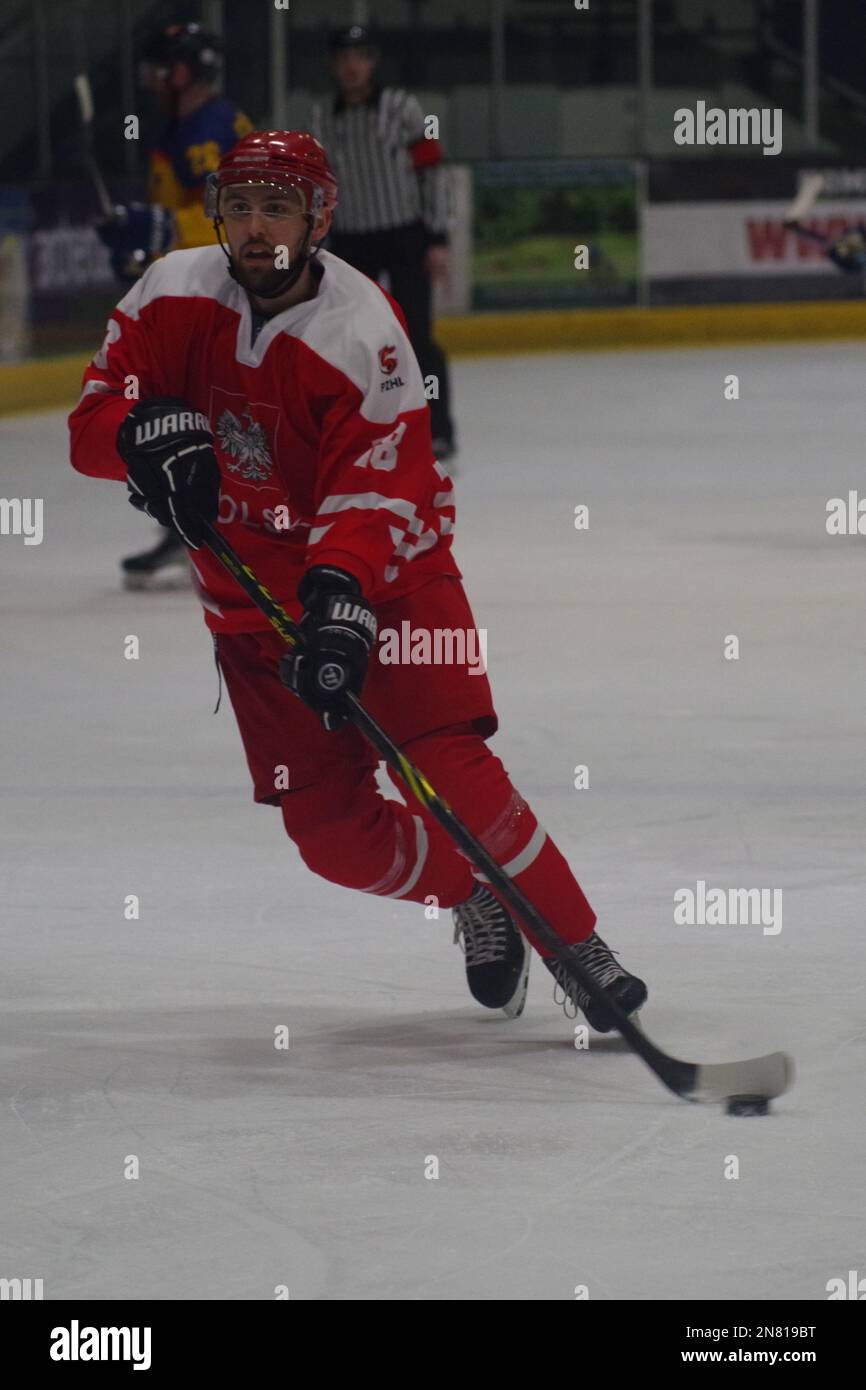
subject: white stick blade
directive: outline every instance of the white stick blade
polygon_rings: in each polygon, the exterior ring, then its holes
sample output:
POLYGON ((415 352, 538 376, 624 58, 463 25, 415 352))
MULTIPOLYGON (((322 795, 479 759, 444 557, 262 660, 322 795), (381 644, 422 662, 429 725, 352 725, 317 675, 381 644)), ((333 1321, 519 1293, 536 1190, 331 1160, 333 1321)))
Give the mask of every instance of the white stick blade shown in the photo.
POLYGON ((783 1094, 791 1085, 794 1075, 793 1061, 786 1053, 778 1052, 739 1062, 699 1065, 695 1089, 690 1098, 699 1101, 722 1101, 731 1096, 740 1095, 761 1096, 769 1099, 783 1094))
POLYGON ((94 109, 92 94, 89 79, 85 72, 74 76, 74 86, 80 109, 82 122, 86 125, 90 125, 93 121, 94 109))

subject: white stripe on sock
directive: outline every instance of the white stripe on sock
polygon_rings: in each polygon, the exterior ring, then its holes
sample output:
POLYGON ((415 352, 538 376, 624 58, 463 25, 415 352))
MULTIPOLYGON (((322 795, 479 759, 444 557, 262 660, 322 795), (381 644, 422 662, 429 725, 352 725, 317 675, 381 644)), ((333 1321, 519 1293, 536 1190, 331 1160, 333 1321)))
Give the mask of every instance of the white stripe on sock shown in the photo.
POLYGON ((415 885, 426 862, 428 851, 428 836, 423 822, 419 816, 413 816, 416 833, 416 860, 415 865, 407 880, 398 891, 388 895, 395 898, 399 898, 410 892, 415 885))
MULTIPOLYGON (((512 860, 501 866, 502 870, 512 878, 516 877, 530 866, 538 856, 547 838, 546 830, 538 823, 526 846, 512 860)), ((481 882, 486 884, 491 881, 478 871, 474 871, 474 877, 481 882)))

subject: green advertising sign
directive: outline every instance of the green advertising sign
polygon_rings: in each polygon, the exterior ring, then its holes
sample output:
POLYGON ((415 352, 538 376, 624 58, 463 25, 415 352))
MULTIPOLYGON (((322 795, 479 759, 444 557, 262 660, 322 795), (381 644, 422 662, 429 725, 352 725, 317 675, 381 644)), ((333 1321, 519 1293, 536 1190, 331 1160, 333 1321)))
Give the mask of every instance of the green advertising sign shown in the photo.
POLYGON ((521 161, 482 163, 474 167, 472 305, 473 309, 559 308, 637 303, 639 266, 639 198, 637 165, 627 161, 521 161))

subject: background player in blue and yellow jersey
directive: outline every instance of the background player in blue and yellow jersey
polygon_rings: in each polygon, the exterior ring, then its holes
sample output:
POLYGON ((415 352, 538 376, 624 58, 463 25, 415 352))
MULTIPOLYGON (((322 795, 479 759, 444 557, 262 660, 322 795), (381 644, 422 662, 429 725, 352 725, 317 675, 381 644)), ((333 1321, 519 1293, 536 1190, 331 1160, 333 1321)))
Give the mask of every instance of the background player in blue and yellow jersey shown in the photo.
POLYGON ((217 169, 221 157, 254 127, 247 117, 228 99, 214 91, 221 59, 218 41, 195 24, 174 25, 160 35, 148 51, 142 64, 142 80, 154 91, 169 122, 150 157, 149 195, 151 202, 173 211, 175 228, 174 249, 197 246, 214 242, 213 223, 203 214, 204 183, 208 173, 217 169))
MULTIPOLYGON (((219 40, 196 23, 176 24, 161 32, 144 51, 140 68, 140 85, 155 96, 167 123, 149 157, 148 202, 119 205, 112 220, 101 225, 98 232, 110 250, 113 268, 119 279, 131 283, 156 258, 170 250, 201 246, 215 241, 214 225, 204 214, 204 190, 206 175, 218 167, 221 157, 253 128, 245 113, 215 90, 222 64, 219 40)), ((155 548, 121 562, 127 588, 166 588, 190 582, 185 549, 173 531, 166 531, 155 548)))
POLYGON ((222 155, 253 127, 236 105, 216 91, 221 64, 220 41, 196 23, 174 25, 161 32, 146 48, 140 66, 140 85, 154 95, 167 123, 149 156, 148 202, 118 205, 113 219, 99 227, 101 237, 108 246, 116 273, 123 280, 135 279, 153 259, 169 250, 199 246, 214 242, 213 225, 204 215, 204 184, 208 173, 217 168, 222 155))

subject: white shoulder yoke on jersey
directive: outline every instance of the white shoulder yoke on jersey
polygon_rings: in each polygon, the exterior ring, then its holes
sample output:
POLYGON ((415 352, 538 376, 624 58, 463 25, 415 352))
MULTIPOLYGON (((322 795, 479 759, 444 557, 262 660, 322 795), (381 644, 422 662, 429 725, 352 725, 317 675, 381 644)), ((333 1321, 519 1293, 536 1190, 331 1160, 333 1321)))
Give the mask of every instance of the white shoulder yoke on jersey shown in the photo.
POLYGON ((229 275, 224 254, 217 245, 172 252, 154 263, 118 304, 119 311, 136 321, 147 306, 162 298, 208 298, 239 316, 235 359, 247 366, 258 367, 280 334, 296 338, 349 379, 364 397, 360 412, 370 421, 387 423, 408 410, 423 409, 426 404, 423 382, 413 349, 393 307, 378 285, 346 262, 326 251, 318 252, 323 271, 317 295, 273 316, 252 342, 251 306, 245 290, 229 275))

